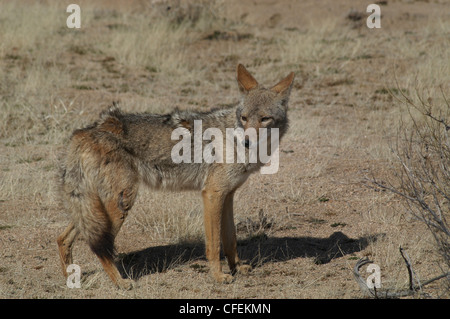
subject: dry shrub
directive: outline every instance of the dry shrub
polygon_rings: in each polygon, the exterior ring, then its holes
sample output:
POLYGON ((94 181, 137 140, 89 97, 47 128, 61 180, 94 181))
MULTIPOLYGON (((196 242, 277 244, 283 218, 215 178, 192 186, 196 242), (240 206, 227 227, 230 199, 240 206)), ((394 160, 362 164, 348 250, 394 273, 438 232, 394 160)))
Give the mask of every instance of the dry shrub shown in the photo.
POLYGON ((443 90, 441 90, 441 98, 434 102, 431 96, 427 97, 416 88, 416 96, 414 100, 403 92, 397 97, 398 101, 405 105, 409 115, 408 122, 402 121, 396 143, 393 150, 397 160, 393 180, 389 182, 383 182, 374 180, 375 184, 400 196, 408 212, 416 219, 425 224, 434 237, 437 250, 442 259, 441 269, 447 280, 446 289, 450 289, 450 227, 449 223, 450 209, 450 104, 443 90))

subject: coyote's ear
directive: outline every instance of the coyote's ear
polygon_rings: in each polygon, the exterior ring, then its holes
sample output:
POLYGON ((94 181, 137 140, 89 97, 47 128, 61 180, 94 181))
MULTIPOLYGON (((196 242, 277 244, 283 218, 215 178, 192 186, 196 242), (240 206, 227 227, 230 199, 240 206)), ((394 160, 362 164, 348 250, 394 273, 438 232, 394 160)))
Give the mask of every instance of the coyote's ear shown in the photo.
POLYGON ((287 101, 288 103, 290 93, 294 79, 295 75, 292 71, 287 77, 282 80, 277 84, 271 88, 272 91, 276 93, 281 97, 282 101, 282 105, 287 106, 287 101))
POLYGON ((242 64, 238 64, 237 69, 237 81, 239 85, 239 88, 241 92, 246 93, 251 90, 258 86, 258 83, 254 78, 246 69, 242 64))
POLYGON ((291 72, 287 77, 282 80, 277 84, 273 87, 272 86, 271 90, 277 93, 281 93, 282 94, 287 92, 285 91, 290 91, 295 75, 294 72, 291 72))

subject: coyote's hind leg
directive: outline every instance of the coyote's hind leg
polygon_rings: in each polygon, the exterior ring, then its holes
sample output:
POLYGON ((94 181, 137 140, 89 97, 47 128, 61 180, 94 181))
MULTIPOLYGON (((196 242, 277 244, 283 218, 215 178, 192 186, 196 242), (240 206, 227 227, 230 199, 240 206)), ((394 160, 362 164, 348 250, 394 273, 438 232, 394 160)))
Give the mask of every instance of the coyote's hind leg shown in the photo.
POLYGON ((58 237, 57 241, 62 269, 64 276, 67 277, 67 267, 73 263, 72 252, 73 244, 79 233, 79 232, 74 225, 72 221, 63 232, 58 237))
MULTIPOLYGON (((115 197, 104 204, 99 198, 95 200, 91 208, 93 213, 96 217, 96 221, 95 225, 92 225, 92 230, 88 237, 88 242, 91 249, 98 257, 105 271, 114 283, 114 284, 123 289, 131 289, 133 281, 130 279, 123 279, 114 261, 115 254, 114 243, 116 237, 125 219, 126 213, 123 209, 124 197, 126 193, 122 192, 115 197)), ((129 206, 126 207, 129 209, 134 201, 134 195, 129 206)))

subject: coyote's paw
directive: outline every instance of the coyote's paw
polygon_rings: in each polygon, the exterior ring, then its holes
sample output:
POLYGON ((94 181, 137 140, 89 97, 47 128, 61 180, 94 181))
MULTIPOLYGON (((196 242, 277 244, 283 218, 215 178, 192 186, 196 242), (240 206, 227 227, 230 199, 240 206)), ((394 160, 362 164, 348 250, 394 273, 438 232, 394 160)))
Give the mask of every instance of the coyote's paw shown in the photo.
POLYGON ((116 283, 118 288, 124 290, 129 290, 133 289, 135 282, 133 280, 129 279, 122 279, 116 283))
POLYGON ((249 275, 247 274, 252 271, 252 267, 249 265, 238 265, 236 268, 238 273, 245 275, 249 275))
POLYGON ((214 277, 217 282, 223 284, 228 284, 232 282, 234 278, 233 277, 232 275, 223 273, 217 273, 213 275, 215 276, 214 277))

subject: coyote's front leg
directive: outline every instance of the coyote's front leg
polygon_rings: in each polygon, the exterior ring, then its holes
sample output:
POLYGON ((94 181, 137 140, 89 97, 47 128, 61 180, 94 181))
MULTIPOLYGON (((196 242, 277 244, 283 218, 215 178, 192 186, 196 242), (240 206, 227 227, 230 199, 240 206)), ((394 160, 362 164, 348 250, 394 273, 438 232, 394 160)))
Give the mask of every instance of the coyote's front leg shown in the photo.
POLYGON ((233 279, 232 275, 223 273, 220 261, 221 227, 222 216, 224 207, 225 198, 226 194, 210 189, 203 189, 202 194, 204 209, 204 220, 206 243, 206 255, 210 265, 210 269, 211 273, 216 280, 221 283, 230 283, 233 279))
POLYGON ((251 270, 251 266, 242 264, 242 263, 238 256, 237 249, 236 229, 235 227, 233 213, 233 202, 234 190, 225 197, 224 207, 222 215, 221 234, 222 238, 222 242, 224 253, 227 258, 229 267, 232 274, 238 273, 247 274, 251 270))

